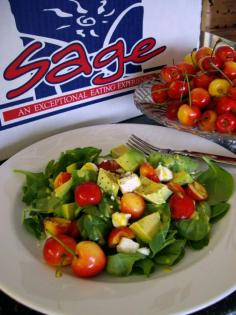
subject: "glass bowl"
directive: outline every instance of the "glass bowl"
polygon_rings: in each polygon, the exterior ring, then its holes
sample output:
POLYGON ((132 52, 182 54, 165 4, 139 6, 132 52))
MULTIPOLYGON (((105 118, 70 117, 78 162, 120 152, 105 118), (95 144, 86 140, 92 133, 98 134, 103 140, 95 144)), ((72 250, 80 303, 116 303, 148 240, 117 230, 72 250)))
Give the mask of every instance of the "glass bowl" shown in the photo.
POLYGON ((151 93, 151 87, 155 84, 160 82, 156 77, 147 81, 145 81, 137 87, 134 93, 134 102, 137 108, 145 115, 149 118, 153 120, 160 125, 186 132, 188 132, 208 139, 223 146, 228 149, 234 153, 236 153, 236 134, 224 134, 216 132, 210 132, 202 131, 196 127, 184 126, 177 121, 170 120, 166 116, 167 104, 157 104, 152 100, 151 93))

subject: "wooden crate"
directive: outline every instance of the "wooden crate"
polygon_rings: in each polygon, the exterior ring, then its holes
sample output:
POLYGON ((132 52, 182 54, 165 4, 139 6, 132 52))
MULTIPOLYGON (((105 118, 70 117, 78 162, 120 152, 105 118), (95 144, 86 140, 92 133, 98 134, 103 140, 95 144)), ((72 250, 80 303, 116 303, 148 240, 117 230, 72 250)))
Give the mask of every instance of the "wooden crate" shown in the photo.
POLYGON ((201 27, 202 31, 206 31, 231 40, 236 41, 236 0, 203 0, 202 19, 201 27))

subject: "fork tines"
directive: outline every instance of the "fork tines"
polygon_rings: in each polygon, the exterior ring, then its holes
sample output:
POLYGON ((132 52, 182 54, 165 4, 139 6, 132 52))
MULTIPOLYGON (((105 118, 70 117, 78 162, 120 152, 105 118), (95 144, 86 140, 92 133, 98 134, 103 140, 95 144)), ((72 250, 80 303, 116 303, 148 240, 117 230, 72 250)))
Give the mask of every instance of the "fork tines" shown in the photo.
POLYGON ((157 152, 169 153, 170 150, 166 149, 162 149, 154 146, 141 139, 135 135, 132 134, 128 140, 127 145, 132 148, 137 149, 143 152, 144 154, 149 155, 152 151, 157 152))

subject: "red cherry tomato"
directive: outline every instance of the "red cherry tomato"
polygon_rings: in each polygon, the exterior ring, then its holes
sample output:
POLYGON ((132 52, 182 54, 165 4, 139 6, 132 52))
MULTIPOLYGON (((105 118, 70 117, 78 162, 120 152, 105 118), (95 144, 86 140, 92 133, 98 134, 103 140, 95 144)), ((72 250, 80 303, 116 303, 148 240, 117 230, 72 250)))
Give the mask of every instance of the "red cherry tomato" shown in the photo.
POLYGON ((86 278, 95 276, 104 270, 106 263, 107 260, 104 252, 102 248, 96 243, 92 241, 82 241, 78 243, 75 250, 76 254, 73 259, 72 264, 72 270, 76 276, 86 278))
POLYGON ((75 200, 79 206, 83 207, 86 206, 91 205, 95 205, 99 204, 102 198, 102 193, 99 186, 96 183, 92 182, 84 182, 76 187, 75 190, 74 195, 75 193, 75 200))
POLYGON ((120 206, 120 211, 124 213, 131 214, 131 217, 136 219, 140 218, 143 214, 145 209, 145 202, 142 196, 139 195, 133 192, 129 192, 122 195, 124 196, 121 197, 120 206))
POLYGON ((187 219, 191 217, 195 210, 195 203, 193 199, 186 194, 180 193, 175 193, 170 197, 169 204, 171 211, 171 216, 174 220, 187 219))
POLYGON ((151 94, 152 98, 155 103, 162 103, 167 100, 168 97, 167 92, 167 87, 163 84, 156 84, 152 86, 151 90, 151 94))
POLYGON ((225 113, 218 116, 216 122, 216 130, 221 133, 230 133, 235 131, 236 129, 236 116, 233 114, 229 113, 225 113))
POLYGON ((71 177, 71 174, 67 172, 60 172, 57 176, 54 181, 54 188, 56 188, 60 186, 64 183, 68 181, 71 177))
MULTIPOLYGON (((43 256, 45 260, 49 265, 56 266, 63 266, 71 264, 73 257, 73 255, 66 250, 64 246, 59 243, 58 241, 51 237, 45 241, 45 243, 43 249, 43 256)), ((75 251, 76 245, 76 241, 72 238, 66 235, 61 234, 56 237, 61 241, 73 251, 75 251)))
POLYGON ((102 168, 108 171, 114 172, 118 170, 120 167, 120 165, 114 160, 104 160, 97 166, 100 168, 102 168))

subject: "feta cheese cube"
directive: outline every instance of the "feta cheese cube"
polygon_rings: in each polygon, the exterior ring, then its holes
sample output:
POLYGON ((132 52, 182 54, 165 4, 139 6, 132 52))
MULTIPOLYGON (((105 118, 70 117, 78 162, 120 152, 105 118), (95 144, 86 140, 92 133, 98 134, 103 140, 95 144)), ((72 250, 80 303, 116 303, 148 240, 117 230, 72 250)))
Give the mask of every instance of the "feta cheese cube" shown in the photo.
POLYGON ((164 166, 160 165, 155 169, 155 170, 158 177, 160 181, 164 182, 169 181, 173 178, 173 174, 171 170, 168 168, 164 166))
POLYGON ((125 253, 136 253, 140 245, 136 242, 131 239, 124 237, 122 237, 119 243, 116 248, 118 252, 125 253))
POLYGON ((128 175, 119 179, 118 182, 118 183, 120 187, 121 191, 123 194, 127 192, 132 192, 141 185, 141 182, 137 174, 131 174, 129 175, 128 175))
POLYGON ((143 248, 140 248, 136 251, 146 256, 149 256, 150 254, 150 249, 146 247, 141 247, 143 248))
POLYGON ((112 223, 114 227, 119 227, 126 226, 128 225, 128 221, 131 216, 131 214, 129 214, 118 212, 116 212, 112 214, 112 223))

